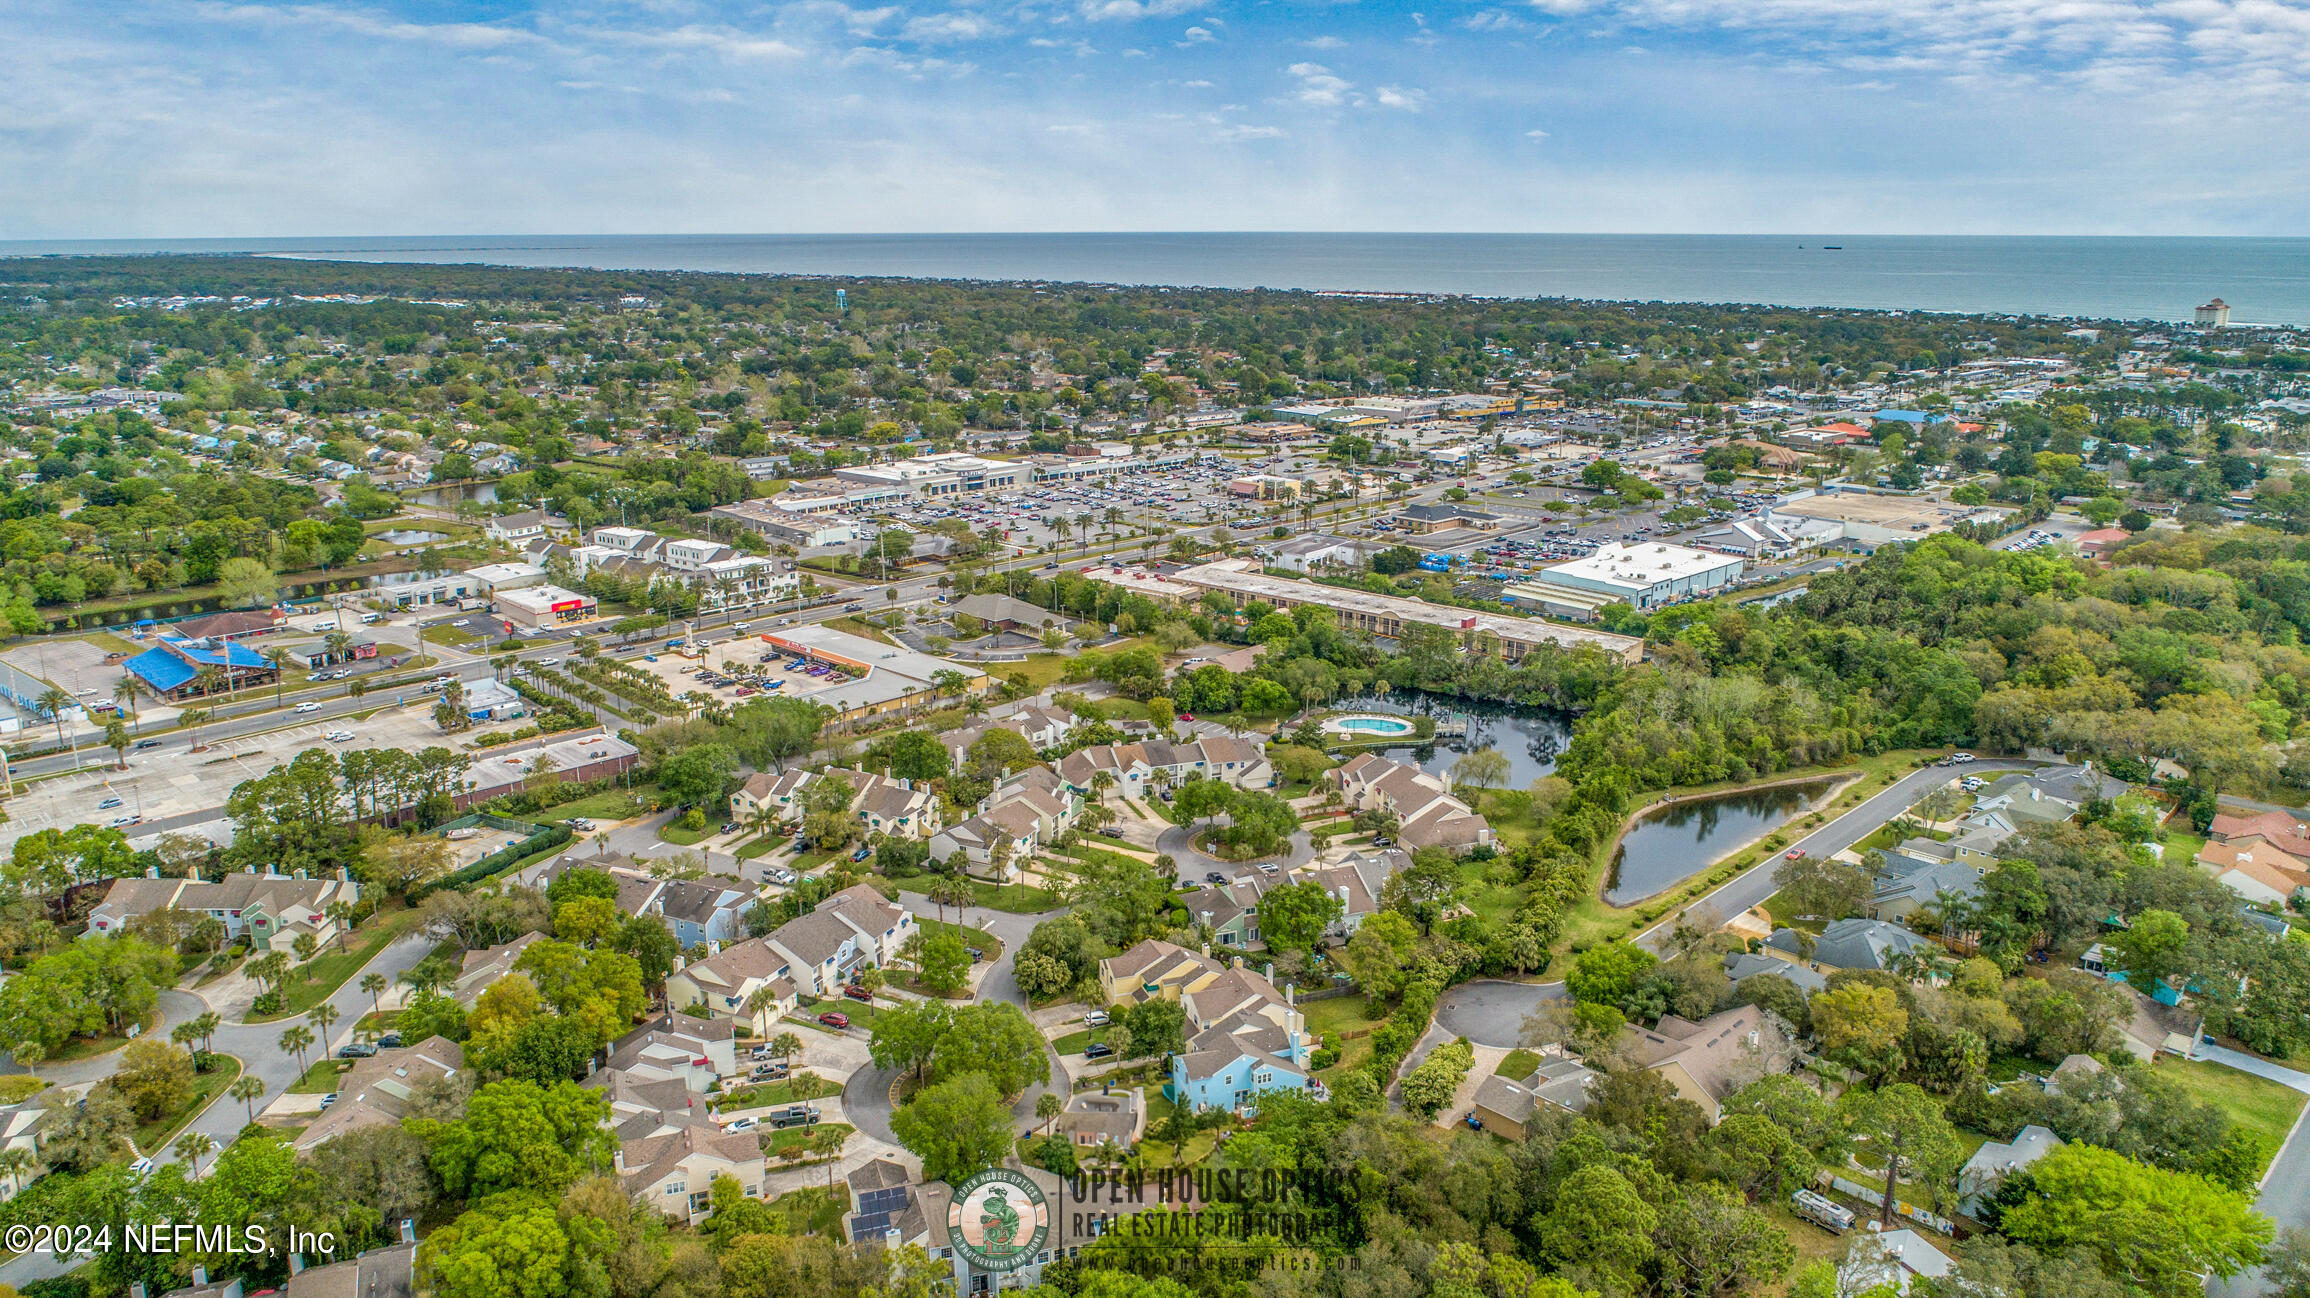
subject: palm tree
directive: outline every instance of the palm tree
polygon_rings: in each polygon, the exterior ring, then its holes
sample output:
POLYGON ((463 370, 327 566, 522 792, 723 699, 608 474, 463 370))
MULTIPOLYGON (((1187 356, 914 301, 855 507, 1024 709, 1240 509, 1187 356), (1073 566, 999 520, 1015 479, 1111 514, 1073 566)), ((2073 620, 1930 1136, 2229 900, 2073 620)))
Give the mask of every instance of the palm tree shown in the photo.
POLYGON ((1064 1110, 1064 1101, 1054 1092, 1046 1090, 1038 1096, 1035 1105, 1035 1116, 1043 1122, 1045 1137, 1049 1136, 1052 1123, 1064 1110))
POLYGON ((283 1032, 278 1040, 278 1048, 285 1054, 293 1054, 297 1059, 300 1073, 307 1071, 305 1051, 314 1044, 315 1035, 312 1029, 300 1025, 291 1027, 283 1032))
POLYGON ((282 706, 286 672, 290 664, 295 661, 297 656, 285 646, 271 646, 262 651, 262 656, 274 668, 276 675, 276 707, 282 706))
POLYGON ((321 1045, 326 1049, 330 1029, 341 1017, 341 1011, 330 1002, 322 1002, 308 1011, 306 1018, 317 1028, 321 1045))
POLYGON ((59 748, 64 747, 66 742, 62 724, 63 710, 76 702, 74 695, 55 685, 51 685, 38 696, 37 702, 50 717, 55 726, 59 748))
POLYGON ((348 681, 347 687, 349 695, 356 699, 363 697, 370 687, 367 678, 362 676, 355 676, 348 681))
POLYGON ((244 1075, 229 1088, 227 1093, 229 1097, 243 1100, 249 1122, 254 1122, 253 1105, 254 1099, 263 1096, 268 1090, 266 1083, 254 1076, 244 1075))
POLYGON ((224 669, 213 665, 203 667, 197 670, 191 682, 196 688, 195 693, 204 698, 211 696, 222 686, 229 685, 229 677, 224 669))
POLYGON ((779 995, 771 985, 764 984, 746 997, 745 1006, 751 1020, 758 1029, 767 1032, 767 1024, 763 1018, 764 1012, 776 1004, 779 995))
POLYGON ((133 677, 125 673, 115 687, 113 697, 117 706, 125 707, 130 713, 132 728, 141 726, 133 677))
POLYGON ((332 663, 342 661, 351 656, 354 638, 349 632, 339 630, 327 634, 324 638, 324 647, 332 663))
POLYGON ((21 1189, 24 1175, 37 1165, 37 1159, 30 1150, 18 1146, 0 1152, 0 1173, 4 1173, 9 1177, 12 1195, 21 1189))
POLYGON ((202 751, 199 739, 199 727, 210 719, 211 714, 209 709, 192 708, 181 711, 179 715, 179 723, 193 732, 192 752, 202 751))
POLYGON ((212 1137, 199 1132, 191 1132, 180 1138, 174 1146, 176 1154, 189 1165, 191 1175, 197 1178, 199 1171, 199 1160, 217 1147, 212 1137))
POLYGON ((381 993, 390 985, 389 981, 384 975, 377 973, 364 974, 359 983, 359 989, 372 995, 373 1014, 381 1014, 381 993))
POLYGON ((789 1031, 772 1038, 768 1044, 769 1048, 782 1064, 788 1064, 792 1058, 803 1050, 803 1044, 797 1034, 789 1031))

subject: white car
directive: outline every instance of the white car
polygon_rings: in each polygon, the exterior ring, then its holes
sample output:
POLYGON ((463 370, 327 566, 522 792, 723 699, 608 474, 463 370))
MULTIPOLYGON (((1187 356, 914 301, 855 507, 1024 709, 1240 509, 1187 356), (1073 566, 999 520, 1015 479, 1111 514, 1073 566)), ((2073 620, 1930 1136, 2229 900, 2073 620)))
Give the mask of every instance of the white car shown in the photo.
POLYGON ((318 701, 306 701, 295 706, 294 712, 298 714, 307 714, 318 712, 324 706, 318 701))
POLYGON ((356 739, 355 733, 348 730, 339 729, 325 732, 324 739, 330 742, 347 742, 356 739))
POLYGON ((538 665, 542 667, 556 667, 562 664, 563 660, 558 657, 549 657, 539 660, 538 665))
POLYGON ((758 1119, 751 1117, 742 1117, 730 1123, 723 1129, 727 1132, 742 1132, 754 1130, 759 1126, 758 1119))

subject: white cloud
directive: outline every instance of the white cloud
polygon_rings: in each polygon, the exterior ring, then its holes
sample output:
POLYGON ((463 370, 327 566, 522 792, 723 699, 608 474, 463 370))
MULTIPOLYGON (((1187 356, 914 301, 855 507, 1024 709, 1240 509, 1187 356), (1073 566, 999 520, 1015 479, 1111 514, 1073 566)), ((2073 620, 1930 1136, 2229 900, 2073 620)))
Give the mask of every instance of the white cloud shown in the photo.
POLYGON ((1376 92, 1377 102, 1383 107, 1416 113, 1423 107, 1427 96, 1424 90, 1391 86, 1380 86, 1376 92))
POLYGON ((1085 21, 1135 21, 1148 18, 1179 16, 1204 7, 1208 0, 1080 0, 1079 13, 1085 21))
POLYGON ((1502 10, 1488 9, 1469 15, 1461 20, 1459 25, 1467 30, 1477 32, 1506 32, 1527 30, 1527 24, 1502 10))
POLYGON ((996 25, 981 15, 965 10, 917 17, 907 22, 900 32, 904 39, 925 42, 945 42, 979 40, 997 33, 996 25))
POLYGON ((1248 141, 1281 138, 1285 133, 1282 128, 1268 125, 1235 124, 1223 127, 1215 132, 1217 138, 1224 141, 1248 141))
POLYGON ((331 28, 374 39, 431 44, 461 50, 493 50, 542 41, 534 32, 484 23, 424 23, 384 18, 362 11, 323 5, 297 5, 278 7, 249 4, 197 3, 187 6, 184 12, 210 21, 273 28, 281 26, 331 28))
POLYGON ((1344 48, 1347 42, 1341 38, 1333 35, 1323 35, 1304 40, 1300 43, 1307 48, 1326 51, 1344 48))
POLYGON ((1549 139, 1551 134, 1544 130, 1535 129, 1524 132, 1525 138, 1537 143, 1549 139))
POLYGON ((1180 43, 1183 47, 1189 45, 1212 42, 1217 39, 1209 28, 1199 25, 1186 28, 1183 34, 1183 39, 1180 43))

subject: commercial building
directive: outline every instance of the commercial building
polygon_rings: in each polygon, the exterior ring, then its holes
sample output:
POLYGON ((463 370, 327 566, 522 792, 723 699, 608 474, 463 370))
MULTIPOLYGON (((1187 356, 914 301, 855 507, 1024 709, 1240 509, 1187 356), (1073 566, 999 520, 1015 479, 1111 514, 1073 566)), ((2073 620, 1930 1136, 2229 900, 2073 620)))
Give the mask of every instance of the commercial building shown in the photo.
POLYGON ((1830 488, 1818 492, 1802 491, 1780 499, 1774 506, 1775 514, 1832 521, 1843 525, 1845 539, 1864 554, 1891 542, 1914 540, 1946 530, 1960 522, 2001 517, 2005 510, 1958 505, 1928 496, 1912 496, 1853 489, 1830 488))
POLYGON ((499 591, 492 602, 497 614, 518 628, 535 631, 589 621, 597 616, 598 604, 591 596, 551 584, 544 584, 499 591))
POLYGON ((1738 581, 1745 565, 1744 558, 1658 542, 1604 545, 1591 555, 1545 568, 1534 580, 1511 587, 1510 597, 1560 615, 1579 616, 1574 610, 1587 609, 1592 616, 1595 597, 1645 610, 1723 590, 1738 581))
POLYGON ((1537 650, 1592 648, 1632 665, 1642 659, 1642 639, 1533 619, 1519 618, 1265 575, 1253 560, 1224 560, 1165 574, 1117 566, 1094 566, 1083 570, 1084 576, 1129 589, 1154 599, 1183 603, 1201 599, 1208 593, 1220 593, 1240 605, 1256 601, 1283 610, 1308 604, 1332 610, 1344 628, 1359 629, 1390 639, 1399 638, 1408 624, 1425 624, 1449 630, 1470 651, 1495 654, 1512 663, 1537 650))
POLYGON ((548 580, 545 570, 536 564, 525 562, 490 563, 465 572, 483 598, 492 597, 496 592, 543 584, 548 580))
POLYGON ((891 498, 936 498, 1016 488, 1029 480, 1029 468, 1017 462, 989 459, 961 452, 938 452, 878 465, 844 467, 836 470, 833 477, 851 486, 889 494, 891 498))
POLYGON ((1272 474, 1256 474, 1235 478, 1227 485, 1230 494, 1240 498, 1263 501, 1295 501, 1303 491, 1303 484, 1296 479, 1272 474))
POLYGON ((837 669, 837 675, 814 690, 790 688, 785 692, 810 698, 834 709, 836 722, 849 722, 933 702, 946 693, 982 692, 989 686, 987 675, 976 668, 814 624, 799 624, 776 633, 761 634, 758 638, 765 644, 795 658, 837 669))
POLYGON ((1318 533, 1291 538, 1263 547, 1260 552, 1270 566, 1298 573, 1339 568, 1361 568, 1374 554, 1387 547, 1377 543, 1318 533))
POLYGON ((164 700, 179 701, 215 692, 272 684, 279 671, 258 652, 236 642, 165 638, 155 647, 125 661, 124 668, 133 679, 164 700))

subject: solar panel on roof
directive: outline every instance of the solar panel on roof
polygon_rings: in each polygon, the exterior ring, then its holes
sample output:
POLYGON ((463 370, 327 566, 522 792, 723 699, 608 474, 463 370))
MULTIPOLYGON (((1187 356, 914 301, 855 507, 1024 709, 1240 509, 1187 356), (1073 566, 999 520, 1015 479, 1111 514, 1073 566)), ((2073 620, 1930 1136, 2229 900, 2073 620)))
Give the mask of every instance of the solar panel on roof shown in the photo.
POLYGON ((860 1197, 860 1212, 865 1213, 892 1213, 904 1210, 908 1203, 908 1190, 904 1185, 865 1192, 860 1197))
POLYGON ((856 1242, 880 1235, 889 1228, 890 1214, 886 1212, 877 1212, 860 1216, 853 1222, 853 1241, 856 1242))

